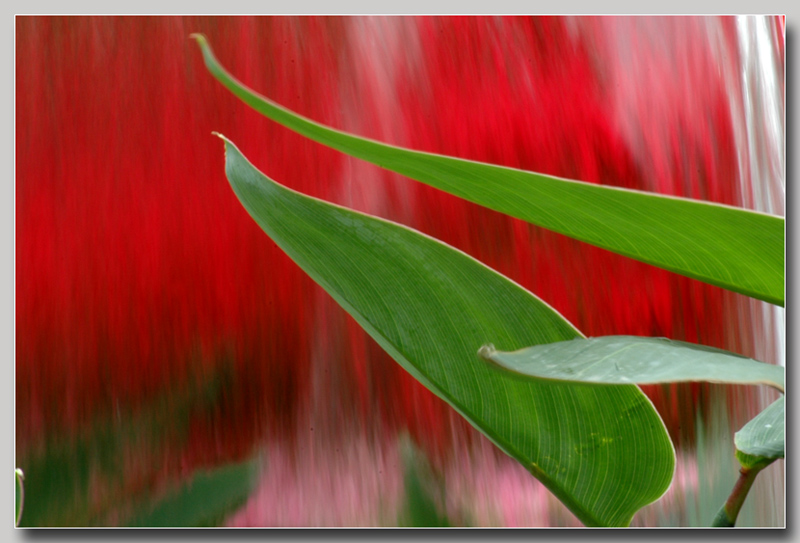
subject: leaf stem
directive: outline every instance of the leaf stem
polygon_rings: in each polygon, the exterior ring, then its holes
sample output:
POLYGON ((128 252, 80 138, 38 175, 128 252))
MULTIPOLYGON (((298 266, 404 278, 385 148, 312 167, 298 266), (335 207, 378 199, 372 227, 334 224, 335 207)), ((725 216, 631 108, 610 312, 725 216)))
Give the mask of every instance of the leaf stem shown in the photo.
POLYGON ((752 467, 740 467, 740 476, 727 500, 714 519, 711 525, 713 527, 734 527, 739 513, 749 491, 757 475, 765 466, 756 466, 752 467))

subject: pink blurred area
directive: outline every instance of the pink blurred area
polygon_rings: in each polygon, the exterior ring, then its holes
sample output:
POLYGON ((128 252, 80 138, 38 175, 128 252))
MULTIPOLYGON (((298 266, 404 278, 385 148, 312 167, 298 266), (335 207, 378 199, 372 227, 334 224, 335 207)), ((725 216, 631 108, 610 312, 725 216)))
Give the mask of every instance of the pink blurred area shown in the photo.
MULTIPOLYGON (((190 33, 204 32, 221 62, 244 83, 281 104, 319 122, 393 144, 598 183, 678 195, 783 214, 783 142, 770 140, 774 123, 783 119, 783 19, 712 17, 25 17, 16 18, 16 447, 18 463, 88 433, 97 425, 122 426, 121 418, 154 413, 147 455, 129 451, 120 480, 96 477, 96 496, 139 496, 193 472, 271 450, 259 490, 229 521, 236 525, 392 525, 402 497, 402 465, 394 444, 407 432, 456 497, 466 488, 492 505, 441 504, 450 511, 476 510, 462 521, 493 525, 542 525, 574 522, 548 515, 552 500, 534 479, 520 483, 516 468, 438 399, 407 375, 257 227, 236 199, 224 175, 222 145, 211 131, 225 134, 267 175, 301 192, 406 224, 467 252, 539 295, 589 336, 620 334, 669 337, 724 348, 774 363, 781 363, 780 320, 765 305, 586 245, 487 210, 322 147, 272 123, 236 100, 207 73, 190 33), (750 34, 771 45, 770 56, 754 58, 744 43, 750 34), (752 103, 780 96, 776 121, 752 103), (518 496, 536 496, 530 510, 513 512, 518 496)), ((694 425, 708 402, 707 386, 648 387, 678 446, 695 446, 694 425)), ((727 396, 732 414, 764 400, 738 387, 727 396)), ((98 512, 94 521, 112 523, 115 514, 98 512)))

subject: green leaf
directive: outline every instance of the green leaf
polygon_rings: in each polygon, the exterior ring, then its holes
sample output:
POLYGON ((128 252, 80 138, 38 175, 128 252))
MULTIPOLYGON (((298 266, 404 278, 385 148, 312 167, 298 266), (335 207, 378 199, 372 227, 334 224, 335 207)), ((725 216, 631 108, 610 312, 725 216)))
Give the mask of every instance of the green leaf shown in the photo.
POLYGON ((443 510, 442 504, 446 501, 444 486, 431 468, 425 455, 415 447, 411 439, 406 436, 401 440, 401 455, 403 462, 404 475, 405 497, 398 523, 401 527, 429 528, 436 527, 454 527, 443 510))
POLYGON ((250 107, 299 134, 340 151, 492 209, 574 238, 677 273, 779 305, 784 305, 784 236, 785 222, 783 218, 717 204, 579 182, 546 175, 399 148, 336 130, 302 117, 247 88, 224 69, 215 58, 204 36, 193 34, 201 48, 207 68, 214 77, 250 107))
POLYGON ((209 471, 199 471, 185 484, 171 492, 160 501, 140 511, 128 524, 132 527, 199 527, 215 526, 221 524, 229 513, 245 502, 255 486, 258 479, 258 460, 251 460, 240 463, 231 464, 209 471))
POLYGON ((535 378, 605 385, 612 384, 653 384, 675 382, 701 381, 732 384, 764 384, 784 392, 784 367, 764 363, 720 349, 662 338, 654 338, 631 336, 606 336, 597 338, 580 339, 530 347, 513 352, 501 352, 488 345, 480 349, 479 354, 485 359, 513 373, 535 378))
POLYGON ((669 486, 674 471, 674 451, 663 423, 648 400, 636 386, 581 387, 559 384, 523 383, 490 369, 475 354, 478 347, 490 339, 507 349, 580 337, 580 333, 558 313, 526 290, 465 254, 434 239, 397 224, 311 198, 281 186, 261 174, 226 139, 226 173, 236 195, 255 221, 295 262, 319 284, 407 371, 447 402, 509 455, 517 459, 587 525, 626 526, 636 511, 661 496, 669 486))
POLYGON ((734 435, 734 442, 737 450, 736 455, 743 467, 750 468, 767 465, 776 459, 785 457, 785 395, 778 399, 750 421, 734 435))

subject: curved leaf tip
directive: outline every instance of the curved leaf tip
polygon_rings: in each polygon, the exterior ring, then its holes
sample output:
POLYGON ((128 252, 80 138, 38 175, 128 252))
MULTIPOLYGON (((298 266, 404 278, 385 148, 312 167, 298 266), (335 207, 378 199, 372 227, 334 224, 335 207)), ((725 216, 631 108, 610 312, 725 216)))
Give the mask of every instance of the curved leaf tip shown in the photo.
POLYGON ((189 39, 193 39, 198 42, 198 44, 202 47, 204 47, 208 45, 207 39, 204 34, 200 33, 193 33, 189 35, 189 39))
POLYGON ((495 354, 497 350, 493 344, 489 343, 484 345, 479 348, 477 355, 487 361, 491 362, 491 356, 495 354))

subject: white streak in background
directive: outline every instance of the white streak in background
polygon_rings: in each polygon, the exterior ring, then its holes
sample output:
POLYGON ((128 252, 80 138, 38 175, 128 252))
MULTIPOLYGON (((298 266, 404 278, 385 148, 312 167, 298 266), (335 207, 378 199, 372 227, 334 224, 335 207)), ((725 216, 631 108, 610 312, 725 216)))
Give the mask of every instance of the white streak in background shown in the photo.
MULTIPOLYGON (((731 101, 732 114, 735 124, 736 147, 739 151, 739 162, 743 203, 747 207, 760 211, 781 215, 785 213, 784 70, 781 60, 780 47, 784 37, 770 28, 770 19, 764 17, 742 16, 737 18, 737 30, 740 73, 730 75, 739 77, 739 81, 730 81, 731 87, 741 89, 740 102, 731 101)), ((766 303, 747 300, 747 305, 763 315, 766 333, 756 337, 756 354, 762 360, 785 366, 785 313, 783 309, 766 303)))
MULTIPOLYGON (((342 60, 347 66, 340 91, 345 131, 363 135, 395 145, 408 146, 404 123, 398 119, 402 109, 397 93, 400 79, 405 72, 415 74, 420 64, 421 48, 417 24, 414 19, 403 17, 376 17, 348 17, 346 24, 347 38, 342 60)), ((408 221, 413 219, 412 193, 408 183, 395 183, 396 176, 362 160, 348 158, 341 179, 339 201, 349 207, 395 220, 408 221), (391 195, 396 197, 389 201, 391 195)))
MULTIPOLYGON (((760 16, 741 16, 736 18, 736 44, 727 43, 716 20, 709 20, 709 32, 716 38, 711 47, 725 78, 737 152, 741 206, 759 211, 780 215, 785 215, 784 70, 781 52, 784 36, 771 26, 772 18, 760 16)), ((750 354, 756 359, 785 366, 785 312, 782 308, 746 297, 738 297, 740 327, 756 325, 750 354)), ((775 398, 770 396, 761 398, 764 406, 775 398)))
MULTIPOLYGON (((730 99, 731 114, 738 153, 741 195, 743 206, 756 210, 781 215, 785 215, 785 180, 784 69, 781 52, 784 37, 767 17, 744 16, 736 18, 737 52, 726 51, 725 43, 715 50, 720 56, 720 63, 728 62, 732 65, 725 72, 730 99)), ((746 326, 755 326, 751 356, 760 360, 785 366, 785 309, 746 297, 738 297, 740 331, 746 326)), ((783 462, 778 462, 760 475, 751 493, 758 498, 759 517, 777 526, 785 525, 785 472, 783 462), (780 511, 776 504, 784 504, 780 511)), ((775 400, 775 393, 758 389, 758 405, 751 405, 748 415, 752 416, 775 400)))
MULTIPOLYGON (((773 18, 761 16, 738 16, 736 20, 736 44, 727 43, 716 19, 709 19, 709 33, 716 38, 711 47, 726 81, 738 162, 741 205, 754 210, 785 216, 785 71, 782 52, 785 37, 773 18)), ((785 309, 744 296, 737 296, 738 322, 734 325, 743 333, 751 328, 752 345, 748 345, 748 355, 762 361, 785 366, 785 309)), ((751 493, 756 498, 759 517, 776 526, 785 525, 785 475, 783 462, 778 462, 760 475, 751 493), (783 504, 783 510, 777 510, 776 504, 783 504)), ((776 394, 758 387, 757 405, 750 405, 748 416, 752 417, 776 399, 776 394)))
MULTIPOLYGON (((763 212, 785 215, 785 68, 781 52, 786 38, 773 19, 761 16, 739 16, 737 20, 741 94, 741 104, 731 101, 732 116, 737 123, 736 146, 740 154, 739 159, 744 205, 763 212)), ((753 315, 761 314, 765 333, 755 335, 755 354, 765 361, 785 366, 785 309, 752 299, 742 299, 743 312, 748 311, 753 315)), ((769 498, 761 501, 773 506, 761 514, 773 515, 775 525, 785 525, 785 472, 783 462, 778 462, 760 476, 761 491, 758 495, 772 494, 769 498), (783 503, 783 510, 777 511, 774 505, 783 503)), ((761 390, 761 407, 765 407, 775 400, 774 394, 761 390)))
POLYGON ((757 210, 780 215, 785 215, 784 134, 783 80, 784 74, 778 41, 784 38, 770 29, 770 20, 765 17, 741 16, 736 18, 741 71, 738 75, 742 91, 741 104, 731 103, 733 118, 744 124, 744 131, 736 133, 742 178, 748 182, 742 184, 743 197, 745 206, 757 210))

